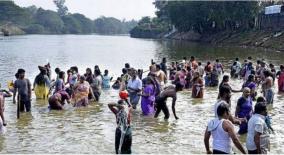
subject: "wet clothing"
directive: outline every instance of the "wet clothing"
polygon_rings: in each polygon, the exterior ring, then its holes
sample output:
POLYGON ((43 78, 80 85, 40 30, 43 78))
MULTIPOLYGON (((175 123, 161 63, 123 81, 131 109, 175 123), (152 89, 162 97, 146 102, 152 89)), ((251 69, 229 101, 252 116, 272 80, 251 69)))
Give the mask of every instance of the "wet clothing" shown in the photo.
POLYGON ((203 87, 203 80, 200 78, 196 79, 194 82, 193 80, 192 93, 192 97, 195 98, 203 98, 203 90, 204 92, 203 87))
POLYGON ((101 93, 101 91, 102 79, 100 75, 94 78, 94 82, 90 85, 93 91, 93 93, 95 97, 96 101, 100 101, 99 100, 101 93))
POLYGON ((150 115, 154 113, 154 109, 155 93, 155 89, 153 85, 152 84, 148 84, 148 86, 147 84, 143 90, 143 94, 146 94, 150 96, 144 97, 146 96, 142 96, 141 103, 141 108, 144 116, 145 115, 150 115))
POLYGON ((25 111, 26 108, 26 112, 29 112, 31 109, 31 97, 29 93, 29 92, 31 89, 31 84, 29 80, 27 79, 17 79, 14 84, 14 94, 18 89, 18 99, 20 102, 20 110, 21 112, 25 111))
POLYGON ((224 119, 215 118, 215 119, 210 120, 207 127, 208 133, 209 131, 212 135, 213 139, 213 150, 216 150, 218 152, 223 152, 228 154, 231 153, 232 148, 231 139, 228 133, 224 130, 223 125, 224 119))
POLYGON ((74 107, 87 106, 89 103, 88 97, 89 93, 90 86, 88 82, 86 81, 85 81, 82 83, 79 82, 75 84, 74 88, 75 90, 74 89, 74 94, 73 98, 74 102, 75 102, 74 107))
MULTIPOLYGON (((247 120, 247 121, 251 118, 252 114, 252 99, 250 96, 247 98, 242 97, 238 99, 237 104, 237 105, 240 109, 240 110, 237 114, 238 118, 246 118, 247 120)), ((240 128, 238 132, 239 134, 243 134, 247 133, 247 122, 243 122, 240 124, 240 128)))
POLYGON ((41 74, 37 75, 34 81, 34 91, 37 99, 47 99, 49 95, 50 85, 51 85, 50 80, 48 76, 40 73, 41 74))
POLYGON ((130 112, 127 113, 125 109, 120 109, 116 114, 116 118, 117 126, 115 134, 115 148, 116 154, 131 154, 132 138, 132 131, 130 125, 130 112))
POLYGON ((278 72, 277 75, 279 75, 278 82, 278 91, 280 92, 284 92, 284 72, 280 72, 282 71, 278 72))
POLYGON ((168 119, 170 115, 169 112, 168 108, 166 103, 167 97, 165 97, 157 96, 155 99, 156 106, 156 110, 155 117, 157 117, 161 111, 162 110, 165 116, 164 119, 168 119))
POLYGON ((102 88, 106 88, 104 89, 109 88, 110 88, 110 83, 111 77, 107 76, 104 75, 102 78, 102 88))
POLYGON ((265 89, 264 94, 264 96, 266 100, 267 104, 273 104, 274 98, 274 93, 272 89, 273 88, 268 88, 270 89, 265 89))
POLYGON ((57 92, 49 98, 49 103, 50 109, 58 110, 62 110, 63 109, 62 107, 65 103, 65 101, 70 99, 70 97, 66 91, 62 90, 63 91, 59 91, 57 92))
POLYGON ((56 92, 64 90, 64 83, 63 79, 57 79, 55 83, 55 89, 54 93, 56 93, 56 92))
POLYGON ((251 118, 248 123, 248 132, 247 136, 246 143, 247 150, 252 151, 258 150, 257 149, 257 148, 254 141, 254 137, 257 132, 260 133, 261 133, 260 138, 260 144, 261 152, 262 154, 266 154, 268 152, 270 143, 269 133, 268 128, 265 122, 265 116, 258 114, 254 114, 251 118))
POLYGON ((132 88, 132 89, 128 89, 130 99, 130 103, 132 104, 134 109, 135 109, 137 104, 139 103, 140 97, 138 94, 139 91, 137 90, 142 90, 142 82, 137 76, 135 80, 131 79, 128 82, 127 88, 132 88), (135 90, 132 90, 133 88, 135 90))

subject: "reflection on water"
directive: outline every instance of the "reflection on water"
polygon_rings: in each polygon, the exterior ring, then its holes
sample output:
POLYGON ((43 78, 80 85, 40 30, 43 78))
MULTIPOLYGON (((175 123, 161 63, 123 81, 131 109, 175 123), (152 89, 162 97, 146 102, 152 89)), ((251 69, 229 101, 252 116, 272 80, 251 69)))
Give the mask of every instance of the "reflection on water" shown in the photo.
MULTIPOLYGON (((178 41, 164 41, 135 39, 124 36, 69 35, 58 36, 30 35, 26 36, 18 36, 5 38, 0 40, 0 63, 1 83, 4 88, 8 80, 14 79, 14 74, 19 67, 26 68, 26 74, 32 81, 38 72, 37 66, 50 62, 53 70, 58 67, 66 71, 70 66, 77 65, 82 74, 87 66, 92 68, 98 63, 102 69, 109 69, 112 76, 120 75, 124 63, 129 62, 133 67, 147 69, 151 58, 157 61, 166 56, 171 61, 179 60, 185 57, 196 56, 198 60, 204 62, 218 58, 227 66, 233 62, 229 61, 238 56, 242 61, 248 56, 258 59, 264 58, 277 65, 284 60, 284 53, 229 47, 224 48, 211 46, 204 44, 191 43, 178 41)), ((65 111, 49 111, 47 101, 32 99, 32 113, 23 113, 20 120, 16 120, 16 106, 10 97, 6 99, 5 115, 8 123, 6 136, 0 137, 0 153, 115 153, 114 148, 115 116, 107 109, 107 103, 114 102, 118 99, 118 92, 114 90, 104 90, 99 103, 93 103, 87 108, 74 109, 71 105, 65 105, 65 111)), ((213 117, 213 108, 217 95, 217 88, 205 88, 204 99, 191 99, 191 90, 179 92, 176 107, 177 114, 180 119, 176 121, 172 115, 168 121, 163 121, 163 112, 158 119, 142 116, 140 107, 134 112, 132 125, 133 131, 133 153, 205 153, 203 141, 204 130, 209 119, 213 117)), ((283 103, 284 95, 275 94, 275 104, 270 108, 275 135, 271 133, 271 153, 284 153, 282 146, 284 145, 284 130, 282 126, 284 119, 284 107, 283 103)), ((233 79, 230 84, 236 89, 240 89, 242 81, 233 79)), ((236 102, 241 93, 235 93, 232 97, 233 114, 236 102)), ((245 143, 245 136, 239 138, 245 143)), ((170 106, 172 100, 167 100, 170 106)))

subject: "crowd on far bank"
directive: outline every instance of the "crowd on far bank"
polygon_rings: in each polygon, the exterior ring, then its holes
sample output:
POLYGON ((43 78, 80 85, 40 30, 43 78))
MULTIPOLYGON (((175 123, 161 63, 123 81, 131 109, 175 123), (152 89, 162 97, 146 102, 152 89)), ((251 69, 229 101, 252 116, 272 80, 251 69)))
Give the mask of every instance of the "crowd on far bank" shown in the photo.
POLYGON ((267 64, 264 59, 253 62, 250 56, 241 63, 237 57, 230 67, 230 76, 224 74, 224 67, 221 60, 209 61, 203 66, 203 62, 198 62, 194 56, 191 56, 189 60, 185 56, 182 61, 168 63, 165 57, 162 59, 161 63, 157 63, 152 60, 147 71, 140 69, 135 69, 127 62, 123 68, 121 75, 114 80, 109 74, 107 69, 102 72, 97 64, 94 69, 86 68, 86 73, 79 73, 78 67, 74 66, 65 72, 59 68, 55 68, 56 78, 51 80, 51 66, 49 63, 43 66, 38 66, 40 72, 35 78, 33 84, 25 76, 25 69, 19 69, 15 75, 16 81, 9 84, 9 91, 3 90, 0 94, 0 113, 2 124, 6 126, 4 114, 4 98, 9 97, 13 95, 13 102, 19 104, 21 112, 27 112, 31 111, 31 103, 32 91, 34 91, 37 99, 47 99, 51 110, 63 110, 66 103, 70 103, 75 107, 86 107, 94 101, 99 101, 102 90, 114 89, 118 90, 120 98, 117 103, 109 103, 108 106, 115 115, 117 124, 115 143, 115 149, 116 153, 131 153, 132 138, 131 119, 131 114, 141 102, 141 108, 143 115, 158 117, 162 110, 165 119, 169 119, 170 113, 167 104, 167 99, 172 98, 171 108, 175 119, 179 119, 176 113, 176 108, 177 92, 187 89, 191 89, 191 94, 192 98, 203 98, 205 91, 205 87, 218 87, 219 91, 214 109, 215 118, 209 121, 205 134, 204 141, 207 153, 231 153, 232 149, 231 140, 242 153, 262 154, 267 153, 269 146, 269 132, 274 132, 267 110, 267 105, 274 103, 274 84, 277 83, 278 92, 284 92, 284 66, 280 64, 280 70, 276 70, 274 64, 267 64), (237 90, 231 87, 230 82, 230 77, 235 78, 242 79, 243 83, 241 89, 237 90), (237 107, 231 107, 231 93, 242 92, 242 94, 237 101, 237 107), (247 134, 246 151, 239 141, 237 134, 247 134), (209 146, 209 140, 212 135, 213 139, 213 151, 209 146), (233 124, 239 125, 239 131, 235 133, 233 124), (235 108, 235 114, 231 114, 231 108, 235 108), (261 94, 257 94, 257 89, 261 89, 261 94))

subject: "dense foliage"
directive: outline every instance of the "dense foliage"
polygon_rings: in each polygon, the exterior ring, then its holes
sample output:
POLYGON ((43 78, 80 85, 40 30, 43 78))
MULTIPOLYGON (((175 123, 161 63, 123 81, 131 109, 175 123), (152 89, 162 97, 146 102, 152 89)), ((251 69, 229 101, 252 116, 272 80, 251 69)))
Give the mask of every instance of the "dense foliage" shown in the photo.
POLYGON ((109 34, 114 34, 129 33, 130 30, 137 25, 137 21, 121 21, 117 19, 109 17, 101 17, 93 21, 81 14, 77 13, 72 14, 68 12, 68 8, 64 4, 65 0, 53 0, 53 1, 57 7, 57 12, 49 10, 46 10, 32 6, 26 8, 22 8, 16 5, 11 1, 0 1, 0 27, 4 25, 11 24, 15 25, 23 30, 29 34, 88 34, 92 33, 109 34))

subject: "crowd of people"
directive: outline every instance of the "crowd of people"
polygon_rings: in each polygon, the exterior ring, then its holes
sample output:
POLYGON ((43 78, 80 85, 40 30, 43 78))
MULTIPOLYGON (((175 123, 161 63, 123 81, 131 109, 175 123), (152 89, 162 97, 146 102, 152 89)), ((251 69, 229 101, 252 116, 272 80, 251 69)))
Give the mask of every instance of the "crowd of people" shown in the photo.
MULTIPOLYGON (((213 62, 208 61, 205 66, 196 60, 192 55, 189 60, 185 56, 181 62, 173 62, 168 66, 166 58, 162 59, 161 63, 157 63, 152 60, 148 71, 132 68, 129 63, 125 64, 120 77, 115 80, 109 75, 109 71, 105 70, 103 75, 98 65, 95 66, 93 72, 91 68, 87 68, 85 74, 80 74, 76 66, 71 67, 66 73, 59 68, 55 68, 56 79, 51 80, 51 69, 50 64, 43 66, 39 66, 40 73, 36 77, 33 84, 26 78, 24 69, 19 69, 15 76, 16 80, 10 89, 13 93, 13 98, 14 103, 18 102, 20 105, 20 111, 25 111, 29 112, 31 109, 31 96, 33 89, 37 99, 48 99, 50 109, 55 110, 63 110, 66 103, 71 103, 75 107, 84 107, 93 101, 99 101, 102 89, 115 89, 119 91, 120 98, 118 102, 108 104, 110 110, 115 114, 117 125, 115 140, 115 147, 116 153, 131 153, 132 136, 131 129, 131 112, 136 109, 138 104, 141 102, 141 108, 143 115, 158 117, 161 111, 164 113, 164 119, 168 119, 170 115, 167 104, 167 99, 172 98, 171 108, 175 119, 179 119, 175 109, 177 97, 177 92, 187 89, 191 89, 191 93, 192 98, 203 98, 205 92, 205 87, 219 87, 219 92, 214 109, 215 118, 209 121, 204 137, 204 141, 207 153, 231 153, 232 149, 231 140, 242 153, 267 153, 269 144, 269 130, 273 131, 269 117, 267 115, 267 104, 273 104, 274 92, 272 88, 277 79, 279 93, 284 91, 284 66, 280 64, 280 69, 278 72, 273 64, 268 64, 263 60, 258 60, 255 65, 250 56, 242 64, 237 57, 230 68, 230 72, 231 78, 238 78, 243 80, 243 84, 241 90, 236 90, 231 87, 229 81, 230 77, 224 74, 224 67, 218 58, 213 62), (247 152, 243 147, 240 142, 234 129, 233 123, 239 125, 239 129, 238 134, 247 134, 247 152), (238 99, 235 109, 235 115, 231 115, 231 93, 235 92, 243 92, 242 96, 238 99), (211 134, 213 138, 213 151, 210 150, 209 141, 211 134), (256 94, 260 85, 262 94, 256 94), (255 100, 256 102, 255 106, 252 105, 255 100), (147 72, 146 76, 141 75, 147 72)), ((9 91, 2 91, 0 94, 0 114, 3 125, 6 125, 3 113, 4 101, 4 97, 8 97, 12 95, 9 91)))

